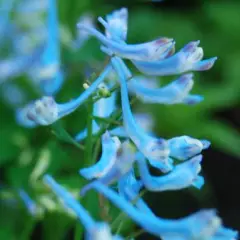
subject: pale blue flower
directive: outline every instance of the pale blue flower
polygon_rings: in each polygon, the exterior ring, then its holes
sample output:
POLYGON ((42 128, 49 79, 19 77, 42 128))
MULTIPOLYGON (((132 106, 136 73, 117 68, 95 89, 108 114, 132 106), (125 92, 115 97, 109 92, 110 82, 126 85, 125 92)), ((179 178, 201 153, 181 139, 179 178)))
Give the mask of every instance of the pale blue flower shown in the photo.
POLYGON ((217 57, 209 58, 211 59, 201 60, 203 57, 203 49, 200 47, 198 47, 200 41, 194 41, 196 42, 191 42, 184 46, 180 51, 173 55, 165 59, 156 61, 142 61, 131 59, 133 63, 137 68, 138 70, 147 75, 156 76, 161 76, 179 74, 189 71, 204 71, 209 69, 213 66, 215 61, 216 61, 217 57))
POLYGON ((86 90, 77 98, 66 103, 59 104, 55 101, 53 97, 47 96, 41 98, 30 103, 24 107, 17 110, 16 115, 17 120, 20 125, 27 127, 34 127, 38 125, 49 125, 55 122, 61 118, 71 113, 77 109, 83 102, 87 100, 90 95, 94 93, 100 83, 104 81, 105 77, 108 75, 112 68, 109 64, 103 71, 97 79, 92 83, 90 87, 86 90))
POLYGON ((144 185, 148 190, 153 191, 162 191, 177 190, 189 187, 194 186, 199 189, 203 186, 204 180, 202 176, 199 176, 199 172, 201 171, 201 166, 200 164, 202 159, 202 155, 199 155, 183 163, 177 165, 171 172, 166 175, 158 177, 156 176, 152 176, 149 171, 146 161, 143 155, 139 155, 137 159, 141 179, 144 185))
POLYGON ((111 137, 109 133, 110 132, 105 132, 102 136, 102 154, 100 159, 97 163, 90 167, 81 169, 79 172, 83 177, 89 180, 93 179, 94 178, 100 178, 107 174, 114 165, 116 161, 117 157, 117 153, 120 147, 121 143, 117 137, 111 137))
POLYGON ((212 239, 216 233, 221 227, 221 220, 216 214, 215 210, 202 210, 184 218, 174 220, 170 220, 164 219, 158 217, 154 217, 139 210, 130 204, 128 201, 121 197, 115 192, 111 189, 99 182, 95 182, 92 187, 102 194, 128 215, 132 219, 140 226, 147 231, 152 234, 165 240, 205 239, 212 239))
POLYGON ((87 191, 88 191, 92 188, 92 184, 95 182, 100 182, 104 184, 109 185, 117 181, 124 175, 128 172, 129 172, 132 167, 135 160, 135 151, 132 147, 130 143, 126 141, 122 143, 117 155, 116 159, 114 163, 110 169, 101 177, 94 181, 88 184, 84 187, 81 190, 81 195, 85 195, 87 191))
POLYGON ((168 140, 169 145, 170 149, 170 156, 179 160, 185 160, 194 156, 201 153, 201 151, 206 149, 209 148, 210 144, 211 143, 207 140, 200 140, 192 138, 188 136, 182 136, 178 137, 175 137, 171 139, 168 140))
POLYGON ((171 161, 169 157, 170 150, 169 149, 168 142, 164 139, 160 138, 156 138, 146 133, 136 122, 131 111, 129 100, 128 93, 126 78, 122 65, 121 60, 116 57, 115 56, 112 60, 113 66, 117 73, 121 84, 121 98, 123 113, 124 128, 128 135, 138 148, 150 162, 154 166, 165 172, 172 170, 172 165, 171 161))
MULTIPOLYGON (((188 93, 192 90, 192 89, 194 82, 192 78, 193 78, 193 74, 185 74, 180 77, 176 80, 165 86, 160 88, 150 88, 143 86, 142 81, 142 76, 141 78, 135 77, 129 81, 128 86, 130 91, 138 96, 139 99, 145 103, 151 103, 172 104, 182 103, 187 104, 193 104, 198 103, 203 100, 203 97, 198 95, 192 95, 188 93)), ((145 78, 145 81, 151 81, 151 79, 149 79, 145 78)))
POLYGON ((87 240, 120 240, 123 239, 119 236, 112 236, 110 228, 107 223, 99 223, 94 221, 89 214, 87 210, 85 210, 81 204, 76 200, 74 198, 70 193, 61 186, 49 175, 45 175, 43 179, 44 181, 52 190, 58 197, 60 199, 61 199, 64 205, 67 209, 71 209, 76 215, 86 230, 86 232, 85 236, 87 240))
MULTIPOLYGON (((79 24, 77 25, 80 30, 88 31, 91 35, 95 36, 98 40, 100 40, 103 45, 107 47, 106 49, 111 53, 109 54, 115 54, 121 57, 126 58, 137 60, 151 60, 160 59, 162 54, 163 55, 171 50, 173 46, 173 42, 172 39, 164 38, 160 38, 153 41, 140 44, 127 44, 118 42, 110 39, 95 29, 84 25, 83 24, 79 24)), ((104 21, 104 20, 100 18, 101 19, 101 23, 105 22, 106 25, 108 23, 104 21)))

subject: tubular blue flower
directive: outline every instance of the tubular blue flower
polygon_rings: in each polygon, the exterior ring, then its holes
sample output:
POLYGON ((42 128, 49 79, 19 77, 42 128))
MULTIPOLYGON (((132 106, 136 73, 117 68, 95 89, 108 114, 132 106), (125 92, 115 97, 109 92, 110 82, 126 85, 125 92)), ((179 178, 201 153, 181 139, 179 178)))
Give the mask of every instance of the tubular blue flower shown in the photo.
POLYGON ((110 229, 110 227, 105 223, 98 223, 93 220, 89 214, 82 206, 79 202, 75 200, 71 194, 61 186, 49 175, 45 175, 43 179, 43 180, 52 190, 63 202, 64 206, 69 209, 72 209, 77 216, 80 221, 83 225, 86 230, 86 239, 89 240, 103 240, 101 239, 109 240, 113 240, 122 239, 118 236, 112 236, 110 229))
POLYGON ((44 93, 48 95, 51 95, 58 91, 61 86, 63 82, 63 74, 60 69, 60 48, 59 31, 59 27, 57 13, 56 0, 48 0, 48 34, 47 45, 43 54, 41 61, 41 68, 39 77, 39 81, 44 93))
POLYGON ((86 192, 90 190, 91 189, 94 182, 100 182, 104 184, 109 185, 113 183, 118 180, 129 171, 132 167, 135 160, 135 151, 132 147, 130 143, 128 141, 124 141, 126 142, 122 143, 121 148, 120 148, 116 159, 114 163, 110 169, 101 177, 94 181, 88 184, 84 187, 82 188, 80 193, 82 196, 86 194, 86 192))
POLYGON ((152 137, 143 130, 136 122, 132 114, 129 101, 126 79, 122 65, 120 59, 113 57, 112 62, 113 66, 117 73, 118 74, 121 86, 121 98, 123 113, 124 126, 125 130, 128 135, 138 148, 144 155, 149 161, 152 165, 160 169, 161 171, 166 172, 172 170, 172 166, 171 161, 169 158, 169 152, 170 154, 168 143, 165 139, 152 137))
POLYGON ((132 202, 136 201, 135 205, 136 205, 139 210, 147 214, 155 216, 151 210, 147 205, 142 198, 139 197, 139 193, 141 188, 143 185, 141 181, 137 181, 134 174, 134 170, 133 169, 131 170, 120 178, 118 182, 118 191, 120 195, 120 196, 124 197, 127 201, 132 202))
POLYGON ((111 189, 99 182, 95 182, 92 187, 111 201, 124 212, 140 226, 145 230, 158 237, 160 237, 165 240, 202 239, 211 239, 215 234, 221 226, 221 220, 216 214, 215 210, 202 210, 191 215, 187 217, 175 220, 168 220, 146 214, 140 211, 119 195, 111 189))
POLYGON ((117 153, 120 147, 121 143, 117 137, 111 137, 109 133, 110 132, 105 132, 102 136, 102 155, 99 161, 94 165, 90 167, 81 169, 79 172, 83 177, 89 180, 93 179, 94 178, 100 178, 107 174, 109 171, 114 165, 116 161, 117 155, 117 153))
POLYGON ((204 182, 203 177, 198 175, 201 170, 201 166, 200 164, 202 159, 202 155, 199 155, 183 163, 176 165, 173 171, 164 176, 156 177, 150 175, 147 164, 143 155, 137 156, 137 161, 140 174, 142 182, 147 189, 151 191, 162 191, 177 190, 193 186, 199 189, 203 186, 204 182))
POLYGON ((189 43, 177 53, 165 59, 156 61, 139 61, 132 59, 133 64, 137 67, 138 70, 147 75, 156 76, 164 76, 168 75, 179 74, 189 71, 202 71, 209 70, 213 66, 215 61, 216 61, 217 57, 209 58, 211 59, 201 60, 203 57, 203 49, 200 47, 198 47, 200 41, 196 41, 189 43))
MULTIPOLYGON (((180 77, 176 80, 165 86, 164 87, 155 89, 146 87, 142 85, 138 78, 134 78, 130 81, 128 82, 128 86, 129 90, 138 96, 143 102, 148 103, 174 104, 178 103, 193 104, 198 103, 203 100, 203 97, 202 97, 198 95, 190 95, 189 93, 191 90, 193 86, 194 82, 192 78, 193 78, 193 74, 185 74, 180 77)), ((145 79, 146 82, 149 79, 145 79)))
POLYGON ((20 189, 18 192, 20 197, 22 200, 27 209, 32 216, 36 216, 38 212, 38 208, 36 204, 30 197, 23 189, 20 189))
POLYGON ((209 148, 210 144, 211 143, 207 140, 200 140, 192 138, 188 136, 181 136, 179 137, 175 137, 171 139, 168 140, 169 145, 170 149, 170 156, 179 160, 185 160, 194 156, 201 153, 202 150, 209 148))
MULTIPOLYGON (((102 98, 95 103, 94 102, 93 111, 93 115, 99 117, 104 118, 108 118, 112 114, 116 107, 116 98, 117 96, 116 91, 112 93, 110 97, 106 98, 102 98)), ((84 129, 84 130, 77 134, 75 138, 78 141, 80 141, 86 138, 87 134, 87 129, 84 129)), ((98 124, 94 119, 92 122, 92 133, 93 135, 97 134, 100 129, 100 127, 98 124)), ((104 87, 105 88, 106 86, 104 83, 100 84, 99 85, 100 88, 104 87)))
POLYGON ((87 100, 90 95, 95 91, 100 83, 104 81, 105 78, 112 69, 110 65, 108 65, 99 76, 88 89, 83 92, 79 97, 69 102, 63 104, 59 104, 55 101, 53 97, 45 96, 40 99, 36 100, 22 108, 18 109, 16 113, 16 117, 19 124, 26 127, 34 127, 38 125, 49 125, 53 123, 63 117, 71 113, 77 109, 83 102, 87 100))
MULTIPOLYGON (((100 40, 103 45, 106 46, 109 52, 117 55, 121 57, 126 58, 145 61, 146 60, 151 60, 160 59, 162 55, 165 56, 172 48, 174 44, 173 43, 172 39, 164 38, 160 38, 150 42, 139 44, 129 44, 121 43, 111 40, 95 29, 84 25, 82 24, 77 24, 77 27, 82 30, 87 31, 92 35, 96 37, 99 41, 100 40)), ((104 20, 100 18, 101 19, 101 23, 108 24, 104 20)))

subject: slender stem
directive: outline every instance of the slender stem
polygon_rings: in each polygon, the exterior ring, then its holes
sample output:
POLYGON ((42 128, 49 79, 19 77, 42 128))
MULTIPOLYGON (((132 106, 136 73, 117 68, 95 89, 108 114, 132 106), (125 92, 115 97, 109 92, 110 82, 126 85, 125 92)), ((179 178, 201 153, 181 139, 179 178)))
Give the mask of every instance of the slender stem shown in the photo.
POLYGON ((145 232, 145 230, 143 229, 141 229, 132 234, 127 237, 126 240, 129 240, 137 238, 139 236, 145 232))
POLYGON ((37 223, 37 220, 32 217, 30 217, 32 218, 28 220, 26 226, 23 230, 23 231, 20 236, 19 239, 21 240, 30 239, 30 236, 34 228, 37 223))
POLYGON ((95 119, 106 123, 110 123, 110 124, 122 126, 124 124, 120 122, 110 118, 106 118, 95 116, 92 117, 95 119))

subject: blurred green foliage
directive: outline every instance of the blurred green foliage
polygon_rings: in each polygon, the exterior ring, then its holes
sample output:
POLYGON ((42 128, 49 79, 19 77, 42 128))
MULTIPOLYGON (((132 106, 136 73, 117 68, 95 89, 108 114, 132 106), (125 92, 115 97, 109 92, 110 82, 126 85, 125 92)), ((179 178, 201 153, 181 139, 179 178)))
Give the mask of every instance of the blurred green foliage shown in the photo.
MULTIPOLYGON (((128 40, 130 43, 147 41, 160 36, 168 36, 176 39, 178 49, 191 40, 201 40, 201 44, 207 57, 216 56, 220 57, 211 71, 195 74, 195 83, 194 92, 205 96, 205 101, 196 106, 184 106, 180 105, 172 106, 148 105, 138 104, 142 111, 150 111, 154 115, 156 122, 156 130, 158 134, 166 138, 181 135, 188 135, 198 138, 205 138, 211 140, 214 148, 218 148, 240 158, 240 134, 230 122, 215 117, 217 112, 229 109, 236 108, 240 98, 240 50, 239 45, 240 39, 239 28, 240 16, 239 12, 240 2, 216 1, 206 1, 201 7, 189 10, 174 10, 151 7, 151 3, 139 4, 130 3, 129 30, 128 40)), ((19 205, 19 201, 9 201, 12 197, 16 198, 16 189, 22 187, 28 191, 34 200, 41 202, 40 196, 48 194, 41 184, 41 176, 46 172, 53 174, 60 183, 77 193, 82 185, 86 183, 77 173, 79 169, 87 164, 83 162, 84 157, 81 151, 75 146, 71 144, 71 138, 67 142, 61 140, 62 136, 65 140, 67 132, 62 132, 61 128, 41 127, 32 130, 20 128, 15 122, 13 111, 1 101, 0 117, 0 178, 7 188, 3 187, 0 197, 6 199, 0 202, 0 239, 28 239, 31 235, 33 229, 37 222, 42 222, 40 231, 43 240, 66 239, 69 231, 75 227, 75 220, 70 216, 62 212, 60 204, 56 206, 57 210, 46 214, 43 222, 41 216, 36 220, 27 214, 23 206, 19 205)), ((87 43, 86 48, 76 53, 72 53, 64 47, 62 58, 69 75, 63 88, 57 96, 58 101, 63 101, 73 98, 81 92, 84 79, 83 73, 85 64, 90 63, 92 59, 103 60, 104 56, 100 53, 98 41, 92 40, 87 43)), ((59 13, 61 23, 71 30, 72 35, 76 34, 76 23, 81 14, 89 11, 94 16, 104 15, 114 9, 121 6, 120 2, 107 4, 103 1, 73 0, 59 0, 59 13)), ((61 121, 62 125, 72 136, 86 126, 86 107, 81 108, 61 121)), ((101 211, 98 207, 98 195, 92 195, 87 200, 83 200, 84 205, 90 206, 91 212, 96 219, 100 219, 101 211)), ((160 81, 163 86, 166 80, 162 78, 160 81)), ((97 67, 97 71, 101 70, 101 63, 97 67)), ((29 98, 37 94, 30 93, 29 98)), ((22 78, 15 80, 21 83, 22 78)), ((115 215, 116 209, 111 208, 115 215)))

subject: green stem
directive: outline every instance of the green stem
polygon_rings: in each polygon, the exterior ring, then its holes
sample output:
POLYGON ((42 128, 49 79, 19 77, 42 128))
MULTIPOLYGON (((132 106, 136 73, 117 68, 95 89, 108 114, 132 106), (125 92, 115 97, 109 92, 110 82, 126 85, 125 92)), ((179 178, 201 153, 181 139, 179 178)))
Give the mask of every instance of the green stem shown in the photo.
POLYGON ((143 229, 141 229, 136 232, 128 236, 126 239, 127 240, 135 239, 136 238, 145 232, 143 229))
POLYGON ((93 116, 94 119, 107 123, 111 123, 110 124, 122 126, 123 124, 120 122, 110 118, 104 118, 96 116, 93 116))

